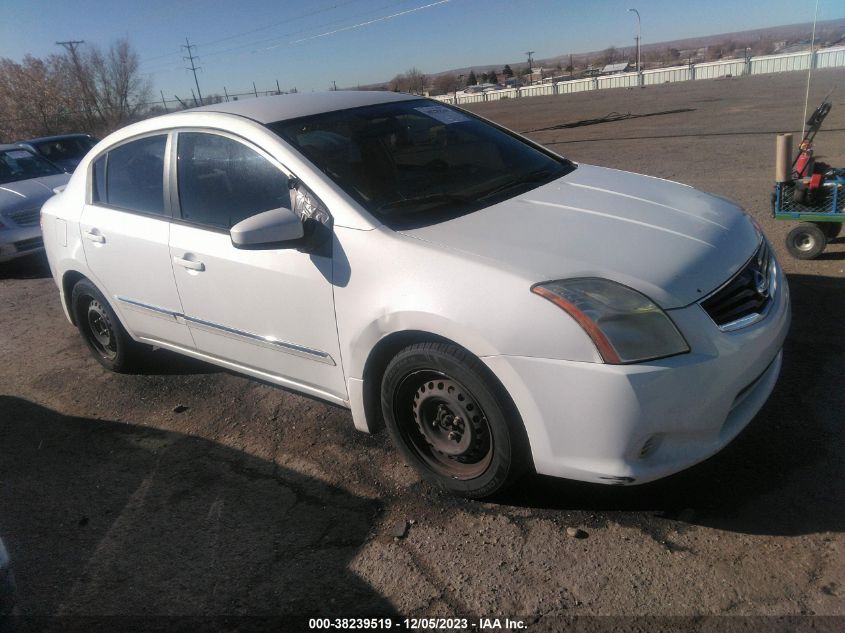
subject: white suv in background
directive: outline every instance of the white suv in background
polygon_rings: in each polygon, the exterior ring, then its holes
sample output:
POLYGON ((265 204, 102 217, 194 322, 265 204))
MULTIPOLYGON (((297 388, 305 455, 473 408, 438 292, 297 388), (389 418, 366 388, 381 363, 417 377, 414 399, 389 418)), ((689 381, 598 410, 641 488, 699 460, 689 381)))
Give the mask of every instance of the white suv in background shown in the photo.
POLYGON ((209 106, 135 123, 109 136, 86 155, 65 191, 44 205, 43 221, 47 252, 66 313, 100 363, 115 371, 124 371, 151 344, 204 360, 350 408, 356 428, 371 432, 384 423, 407 460, 428 480, 461 495, 480 497, 493 494, 528 470, 591 482, 629 484, 657 479, 701 461, 725 446, 756 414, 775 386, 790 318, 787 283, 764 237, 749 217, 732 203, 673 182, 572 162, 475 115, 426 99, 392 93, 336 92, 287 95, 209 106))

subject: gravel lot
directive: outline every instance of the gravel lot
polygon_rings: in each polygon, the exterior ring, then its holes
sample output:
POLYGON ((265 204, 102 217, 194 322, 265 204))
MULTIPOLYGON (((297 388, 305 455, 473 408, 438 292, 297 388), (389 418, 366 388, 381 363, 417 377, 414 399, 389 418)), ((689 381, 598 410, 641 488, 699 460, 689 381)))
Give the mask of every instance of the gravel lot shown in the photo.
MULTIPOLYGON (((479 104, 471 110, 522 132, 617 113, 643 114, 683 109, 687 111, 565 129, 529 132, 530 136, 573 159, 678 180, 737 200, 755 216, 773 242, 792 286, 794 318, 779 386, 759 416, 733 444, 711 460, 667 480, 634 488, 599 487, 534 477, 496 504, 449 499, 427 487, 402 463, 383 432, 373 437, 355 433, 348 412, 199 363, 157 351, 143 375, 112 375, 99 368, 64 315, 46 265, 39 257, 0 267, 0 531, 15 562, 23 612, 30 615, 113 614, 212 615, 283 614, 522 617, 534 628, 554 630, 563 615, 845 615, 845 502, 843 406, 845 287, 845 240, 839 238, 818 261, 800 262, 787 256, 782 240, 791 226, 768 217, 776 131, 800 131, 806 75, 791 73, 479 104), (587 538, 568 537, 567 527, 584 529, 587 538), (392 532, 409 521, 405 538, 395 539, 392 532)), ((816 152, 832 164, 845 166, 845 93, 838 91, 816 152)), ((811 106, 845 76, 840 70, 816 73, 811 106)), ((706 630, 707 619, 687 622, 706 630)))

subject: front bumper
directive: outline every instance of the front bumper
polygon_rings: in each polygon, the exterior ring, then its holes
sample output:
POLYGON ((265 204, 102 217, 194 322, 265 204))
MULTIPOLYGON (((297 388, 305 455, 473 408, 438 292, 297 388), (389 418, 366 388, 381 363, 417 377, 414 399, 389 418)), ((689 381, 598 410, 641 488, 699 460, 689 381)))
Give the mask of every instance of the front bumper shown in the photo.
POLYGON ((40 227, 37 225, 25 227, 16 227, 0 229, 0 262, 4 262, 44 250, 42 235, 40 227))
POLYGON ((782 362, 781 350, 790 324, 789 291, 784 276, 779 272, 779 290, 765 319, 751 326, 732 332, 721 332, 698 303, 669 313, 690 344, 692 352, 662 360, 630 365, 617 365, 509 356, 490 356, 482 359, 504 384, 519 410, 525 424, 537 473, 591 482, 618 484, 640 484, 670 475, 706 459, 725 447, 756 415, 774 388, 782 362))

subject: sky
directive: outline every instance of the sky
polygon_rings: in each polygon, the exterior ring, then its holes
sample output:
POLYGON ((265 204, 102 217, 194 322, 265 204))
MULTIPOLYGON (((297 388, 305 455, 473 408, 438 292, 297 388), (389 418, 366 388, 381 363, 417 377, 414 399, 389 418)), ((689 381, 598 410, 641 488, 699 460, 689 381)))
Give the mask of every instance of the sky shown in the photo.
MULTIPOLYGON (((20 61, 27 53, 38 57, 62 51, 56 41, 81 40, 104 47, 126 35, 141 58, 141 70, 150 78, 155 93, 189 98, 194 79, 182 58, 187 37, 196 47, 199 85, 204 94, 249 92, 254 81, 260 91, 274 89, 278 80, 281 90, 326 90, 335 82, 339 88, 384 81, 414 66, 429 74, 453 68, 523 62, 529 49, 537 60, 564 54, 633 46, 637 19, 627 8, 636 7, 641 15, 643 44, 691 37, 812 21, 815 0, 709 0, 702 2, 671 0, 345 0, 240 0, 234 3, 217 0, 0 0, 0 56, 20 61)), ((819 0, 819 21, 845 17, 845 1, 819 0)))

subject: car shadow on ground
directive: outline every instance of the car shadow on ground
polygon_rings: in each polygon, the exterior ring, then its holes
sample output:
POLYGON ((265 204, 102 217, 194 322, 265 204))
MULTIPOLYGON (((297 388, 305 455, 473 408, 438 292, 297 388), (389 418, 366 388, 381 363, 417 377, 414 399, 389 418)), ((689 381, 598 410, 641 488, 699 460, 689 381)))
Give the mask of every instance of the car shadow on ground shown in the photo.
POLYGON ((11 279, 42 279, 51 277, 51 272, 46 257, 45 253, 36 253, 8 261, 0 264, 0 280, 11 279))
POLYGON ((787 535, 845 531, 845 479, 842 475, 845 432, 842 422, 842 377, 845 373, 845 341, 841 338, 845 279, 802 275, 789 275, 792 298, 793 324, 784 349, 784 362, 779 381, 769 401, 742 434, 722 452, 696 467, 660 481, 633 487, 607 487, 536 476, 523 483, 517 491, 499 499, 500 503, 540 509, 599 512, 607 519, 623 524, 642 524, 643 513, 685 523, 750 534, 787 535))
POLYGON ((124 614, 209 615, 365 615, 396 615, 388 602, 348 569, 349 562, 369 537, 382 505, 209 440, 125 423, 70 417, 17 397, 0 396, 0 508, 15 508, 0 515, 0 529, 15 564, 20 604, 24 615, 124 614))
POLYGON ((224 368, 181 354, 162 349, 156 348, 141 357, 131 373, 150 376, 210 374, 225 372, 238 375, 224 368))

